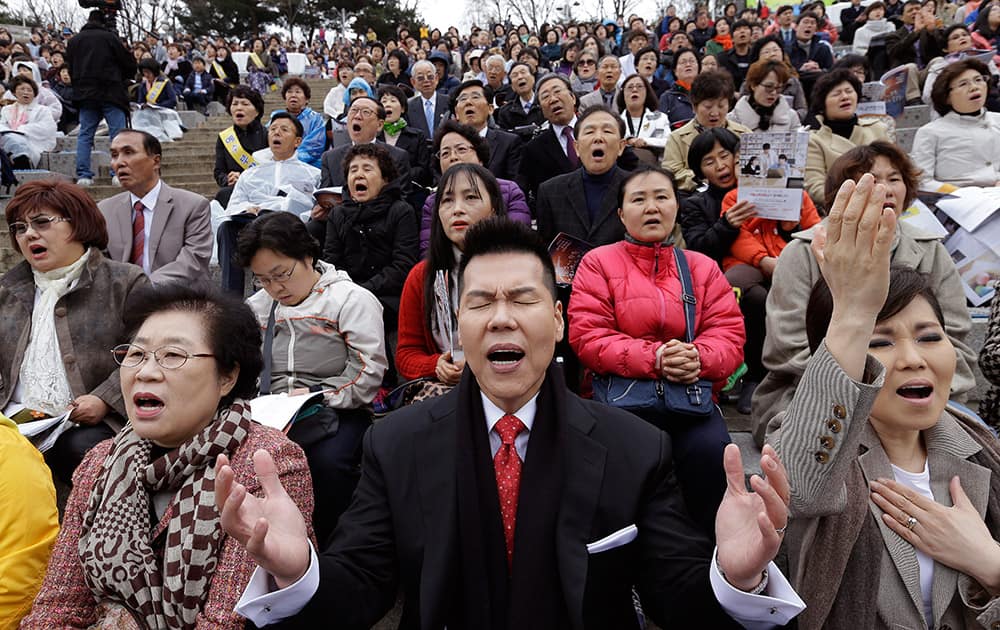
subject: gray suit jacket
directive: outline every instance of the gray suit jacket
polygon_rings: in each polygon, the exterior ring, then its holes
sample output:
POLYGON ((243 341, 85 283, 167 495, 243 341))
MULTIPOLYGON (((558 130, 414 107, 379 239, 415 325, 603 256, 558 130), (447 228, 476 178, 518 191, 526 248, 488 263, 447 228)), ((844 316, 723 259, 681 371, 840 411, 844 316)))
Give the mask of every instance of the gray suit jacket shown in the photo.
MULTIPOLYGON (((579 110, 581 113, 590 107, 597 105, 604 105, 603 95, 600 89, 599 89, 587 94, 580 98, 580 103, 579 110)), ((616 113, 620 113, 617 103, 617 97, 620 90, 616 88, 614 95, 611 102, 611 107, 616 113)))
MULTIPOLYGON (((154 284, 173 282, 191 282, 210 283, 208 267, 214 243, 210 220, 209 201, 196 193, 172 187, 163 182, 153 216, 148 243, 151 273, 150 278, 154 284)), ((125 191, 97 204, 107 222, 109 241, 107 251, 112 260, 128 263, 132 245, 132 208, 129 192, 125 191)))
MULTIPOLYGON (((839 571, 831 570, 825 561, 812 561, 818 536, 827 535, 832 526, 825 520, 839 516, 859 493, 864 496, 868 487, 856 487, 848 481, 853 467, 859 467, 866 484, 879 478, 894 478, 890 461, 868 418, 883 381, 884 367, 869 355, 863 383, 853 382, 822 344, 809 361, 789 408, 772 419, 767 437, 786 466, 792 491, 790 509, 792 518, 785 543, 788 550, 790 580, 816 614, 823 596, 812 602, 800 587, 807 572, 821 571, 838 599, 846 594, 839 571)), ((876 522, 882 539, 880 556, 862 558, 878 576, 877 617, 874 628, 925 628, 919 569, 914 547, 883 523, 881 509, 868 498, 868 517, 876 522)), ((938 504, 951 507, 949 483, 953 476, 959 476, 965 492, 982 517, 989 501, 991 475, 1000 474, 968 459, 983 448, 947 409, 934 426, 922 432, 927 448, 931 490, 938 504)), ((932 591, 935 628, 992 627, 992 623, 1000 620, 1000 597, 977 602, 979 587, 972 578, 935 562, 932 591)), ((859 562, 857 551, 846 545, 841 552, 850 556, 849 562, 859 562)))

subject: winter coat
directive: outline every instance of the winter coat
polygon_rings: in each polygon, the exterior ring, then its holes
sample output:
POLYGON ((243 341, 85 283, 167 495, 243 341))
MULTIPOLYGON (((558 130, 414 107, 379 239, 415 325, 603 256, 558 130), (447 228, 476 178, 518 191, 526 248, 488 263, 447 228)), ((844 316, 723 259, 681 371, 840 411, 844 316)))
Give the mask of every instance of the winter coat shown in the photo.
POLYGON ((385 298, 393 299, 396 305, 407 275, 417 260, 418 234, 414 211, 406 202, 401 200, 399 187, 389 183, 374 200, 367 203, 348 199, 329 213, 323 259, 348 273, 351 279, 380 298, 386 304, 385 298))
POLYGON ((67 44, 65 58, 70 70, 75 99, 85 106, 96 103, 110 103, 125 112, 129 111, 129 100, 125 83, 136 74, 136 62, 132 54, 112 31, 94 22, 88 22, 67 44))
MULTIPOLYGON (((731 247, 731 256, 727 256, 722 263, 725 271, 739 263, 759 267, 761 260, 766 257, 778 257, 789 241, 779 232, 780 222, 773 219, 755 217, 747 220, 741 225, 739 234, 731 247)), ((788 231, 796 231, 809 228, 821 221, 815 206, 804 191, 798 226, 788 231)), ((725 213, 737 203, 738 189, 732 189, 724 198, 722 204, 722 212, 725 213)))
MULTIPOLYGON (((303 387, 333 390, 325 394, 326 405, 338 409, 355 409, 367 406, 375 397, 387 367, 384 330, 381 325, 383 308, 372 293, 351 281, 347 273, 319 260, 317 266, 322 275, 304 301, 292 306, 278 305, 276 309, 272 354, 271 391, 277 393, 303 387)), ((261 289, 247 300, 262 329, 266 330, 273 299, 261 289)))
POLYGON ((740 228, 731 225, 721 210, 723 199, 728 191, 709 185, 707 189, 698 192, 684 199, 679 210, 678 221, 681 226, 686 249, 699 252, 715 260, 721 269, 724 258, 728 255, 733 244, 740 233, 740 228))
POLYGON ((918 128, 915 135, 911 155, 914 162, 922 172, 921 189, 937 190, 943 185, 993 187, 1000 179, 1000 113, 983 111, 977 116, 962 115, 952 111, 942 117, 918 128))
MULTIPOLYGON (((574 279, 568 313, 570 343, 584 366, 598 374, 614 374, 626 377, 652 379, 661 377, 655 369, 657 348, 670 339, 684 339, 685 325, 680 282, 671 245, 642 243, 629 239, 593 249, 583 257, 574 279)), ((745 335, 743 319, 731 287, 714 261, 698 252, 685 251, 696 300, 694 343, 699 352, 702 367, 700 377, 715 382, 719 387, 742 362, 745 335)))
MULTIPOLYGON (((662 166, 673 173, 677 181, 677 188, 683 191, 690 192, 694 190, 696 185, 693 171, 688 167, 688 152, 691 145, 700 132, 696 119, 692 118, 688 123, 671 133, 667 142, 662 162, 662 166)), ((727 119, 722 126, 739 136, 750 131, 747 127, 727 119)))
MULTIPOLYGON (((801 125, 798 113, 791 107, 783 96, 779 96, 775 106, 767 132, 776 132, 797 131, 801 125)), ((755 132, 765 131, 759 128, 761 115, 749 104, 749 96, 742 96, 727 116, 729 120, 740 123, 755 132)))
POLYGON ((816 116, 822 127, 810 132, 805 173, 805 188, 816 205, 823 205, 826 174, 836 159, 854 147, 869 144, 876 140, 891 141, 888 129, 884 123, 870 117, 859 118, 849 140, 834 133, 831 128, 823 123, 822 116, 816 116))

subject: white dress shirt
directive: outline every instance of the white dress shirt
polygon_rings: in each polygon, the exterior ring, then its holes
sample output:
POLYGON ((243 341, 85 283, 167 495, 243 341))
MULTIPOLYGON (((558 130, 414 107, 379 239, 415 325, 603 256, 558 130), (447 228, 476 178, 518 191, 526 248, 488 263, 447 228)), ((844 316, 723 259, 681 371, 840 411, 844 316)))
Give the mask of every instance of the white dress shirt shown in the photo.
MULTIPOLYGON (((134 208, 137 201, 142 201, 144 208, 143 212, 144 224, 144 241, 142 266, 147 276, 151 275, 150 261, 149 257, 150 245, 150 236, 154 211, 162 185, 162 180, 158 179, 156 184, 146 195, 141 198, 130 192, 129 194, 131 210, 130 215, 133 225, 135 218, 135 212, 134 208)), ((129 244, 125 251, 131 251, 131 244, 129 244)))

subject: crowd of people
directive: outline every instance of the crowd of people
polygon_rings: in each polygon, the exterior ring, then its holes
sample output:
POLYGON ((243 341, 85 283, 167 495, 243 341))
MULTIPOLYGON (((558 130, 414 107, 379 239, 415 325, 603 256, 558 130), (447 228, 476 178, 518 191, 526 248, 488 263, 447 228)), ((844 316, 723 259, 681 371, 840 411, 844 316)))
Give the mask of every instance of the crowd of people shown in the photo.
POLYGON ((0 279, 0 445, 5 513, 27 515, 0 532, 0 576, 16 586, 0 596, 0 624, 30 628, 320 627, 333 619, 350 628, 370 628, 403 596, 401 628, 533 628, 760 627, 797 623, 804 627, 1000 627, 1000 395, 993 389, 974 411, 961 404, 976 386, 975 367, 1000 387, 1000 300, 994 299, 987 339, 979 354, 967 343, 971 321, 959 271, 943 243, 905 218, 918 193, 1000 185, 1000 0, 853 2, 833 22, 823 3, 709 11, 583 23, 412 30, 296 43, 275 35, 244 40, 181 34, 123 43, 96 10, 81 31, 39 27, 25 43, 0 30, 0 75, 11 101, 0 110, 0 150, 16 169, 32 169, 60 134, 78 134, 76 184, 46 179, 21 184, 4 210, 12 244, 24 259, 0 279), (771 163, 740 166, 742 135, 798 131, 809 136, 796 219, 768 219, 739 194, 741 172, 765 177, 771 163), (232 120, 215 141, 213 200, 172 185, 161 176, 162 145, 183 135, 176 109, 181 106, 232 120), (934 110, 908 151, 899 146, 891 116, 858 114, 868 83, 901 66, 907 69, 906 100, 934 110), (763 472, 747 481, 723 411, 733 408, 750 419, 763 472), (95 204, 90 153, 103 119, 119 194, 95 204), (302 401, 283 432, 263 425, 252 401, 271 393, 302 401), (16 426, 66 415, 65 431, 45 447, 16 435, 16 426), (52 478, 70 489, 58 533, 52 478), (336 80, 316 110, 312 77, 336 80), (288 73, 297 52, 308 58, 301 77, 288 73), (280 95, 282 106, 268 113, 263 96, 280 95))

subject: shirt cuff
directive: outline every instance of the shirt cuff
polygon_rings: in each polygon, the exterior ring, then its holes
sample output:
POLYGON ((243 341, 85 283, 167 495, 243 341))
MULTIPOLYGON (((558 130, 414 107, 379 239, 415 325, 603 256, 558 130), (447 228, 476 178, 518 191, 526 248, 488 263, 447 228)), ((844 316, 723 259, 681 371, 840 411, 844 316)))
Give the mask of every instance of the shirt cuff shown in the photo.
POLYGON ((786 624, 807 607, 778 568, 773 562, 767 564, 768 584, 764 592, 758 595, 752 595, 736 588, 727 582, 718 569, 716 556, 717 547, 710 563, 710 580, 714 594, 725 612, 745 628, 752 630, 761 630, 786 624))
POLYGON ((297 614, 307 605, 317 591, 320 582, 318 559, 314 547, 310 541, 310 565, 306 572, 299 580, 283 589, 272 591, 270 575, 259 566, 254 571, 234 610, 238 614, 250 620, 258 627, 270 625, 297 614))

